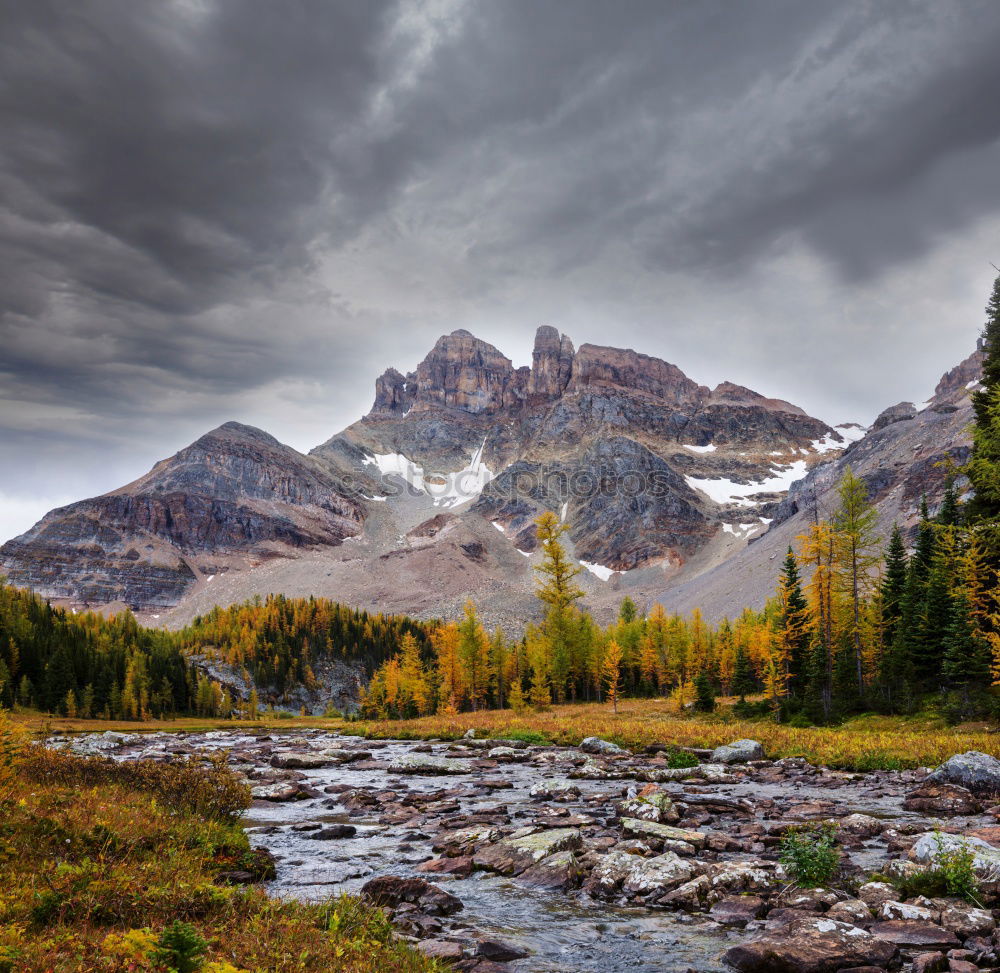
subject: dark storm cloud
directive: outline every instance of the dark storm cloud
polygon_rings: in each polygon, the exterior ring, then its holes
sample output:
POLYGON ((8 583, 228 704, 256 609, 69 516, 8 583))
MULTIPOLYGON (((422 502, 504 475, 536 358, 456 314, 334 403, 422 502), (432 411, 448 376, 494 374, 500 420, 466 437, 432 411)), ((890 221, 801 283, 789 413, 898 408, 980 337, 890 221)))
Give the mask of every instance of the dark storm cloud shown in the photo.
MULTIPOLYGON (((0 496, 109 487, 217 421, 232 417, 258 421, 302 446, 326 436, 367 406, 371 379, 389 363, 410 367, 441 331, 467 325, 521 353, 537 319, 553 312, 578 323, 580 339, 632 344, 710 367, 698 348, 730 347, 731 378, 792 377, 802 363, 780 353, 807 314, 837 381, 870 413, 890 394, 836 351, 832 336, 852 306, 855 347, 914 312, 866 297, 868 283, 925 259, 998 215, 1000 8, 990 0, 820 4, 773 0, 748 3, 579 0, 358 0, 34 0, 0 5, 0 370, 0 496), (657 346, 657 311, 667 306, 682 324, 657 346), (841 282, 832 302, 818 293, 817 268, 841 282), (746 309, 735 334, 722 290, 746 309), (774 304, 774 261, 783 259, 782 304, 774 304)), ((930 360, 971 343, 929 344, 920 380, 954 362, 930 360)), ((939 271, 951 297, 966 298, 944 261, 939 271)))

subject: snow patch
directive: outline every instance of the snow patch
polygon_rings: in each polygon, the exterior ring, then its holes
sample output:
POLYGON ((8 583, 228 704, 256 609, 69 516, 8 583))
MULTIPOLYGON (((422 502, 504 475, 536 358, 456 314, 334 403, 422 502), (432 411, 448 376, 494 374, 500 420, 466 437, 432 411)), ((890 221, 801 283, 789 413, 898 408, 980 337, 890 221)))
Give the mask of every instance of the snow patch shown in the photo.
POLYGON ((810 443, 812 450, 819 453, 825 453, 838 450, 842 450, 852 443, 859 440, 865 436, 867 429, 855 423, 845 423, 834 427, 834 431, 840 435, 841 441, 834 439, 832 435, 828 434, 821 439, 814 440, 810 443))
POLYGON ((711 453, 717 450, 716 445, 710 444, 702 446, 687 444, 682 444, 683 448, 698 453, 711 453))
POLYGON ((718 504, 734 503, 745 506, 752 505, 753 501, 747 499, 757 494, 787 492, 792 483, 803 477, 807 471, 807 463, 803 460, 796 460, 784 467, 772 466, 773 477, 748 484, 736 483, 727 479, 709 479, 684 476, 685 481, 690 488, 700 491, 718 504))
POLYGON ((527 558, 529 558, 532 556, 532 552, 528 551, 524 551, 520 549, 516 549, 516 550, 527 558))
POLYGON ((965 389, 971 389, 975 387, 980 385, 979 379, 973 379, 965 385, 965 389))
POLYGON ((606 566, 581 560, 579 563, 585 568, 603 581, 608 581, 612 575, 618 573, 616 570, 606 566))
POLYGON ((482 460, 482 456, 486 442, 486 438, 474 452, 468 465, 460 471, 428 476, 420 465, 399 453, 373 454, 365 463, 376 466, 382 476, 391 475, 398 476, 417 492, 421 492, 432 498, 434 506, 455 507, 478 496, 484 488, 495 476, 482 460))
POLYGON ((206 583, 210 582, 214 579, 215 575, 213 574, 214 575, 210 575, 205 579, 206 583))
POLYGON ((500 533, 505 534, 505 529, 502 524, 496 521, 493 521, 492 524, 500 533))
POLYGON ((568 508, 568 500, 562 504, 560 515, 560 521, 565 522, 567 514, 568 508))

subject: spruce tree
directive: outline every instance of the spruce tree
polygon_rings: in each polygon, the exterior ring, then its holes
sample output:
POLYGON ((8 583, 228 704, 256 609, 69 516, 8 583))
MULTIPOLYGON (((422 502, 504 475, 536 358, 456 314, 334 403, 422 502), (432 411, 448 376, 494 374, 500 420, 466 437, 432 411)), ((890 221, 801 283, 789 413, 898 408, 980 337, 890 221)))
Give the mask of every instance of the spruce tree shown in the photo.
POLYGON ((809 613, 807 601, 803 593, 797 563, 793 549, 789 545, 782 569, 780 584, 783 606, 780 622, 783 634, 783 641, 788 653, 788 694, 794 697, 801 697, 805 687, 809 640, 809 613))
POLYGON ((881 588, 882 634, 884 645, 888 646, 893 643, 900 618, 907 577, 907 555, 899 525, 894 525, 884 557, 884 573, 881 588))
POLYGON ((695 709, 700 712, 712 712, 715 707, 715 693, 710 679, 707 672, 703 671, 698 674, 695 680, 695 689, 696 695, 694 705, 695 709))
POLYGON ((967 600, 964 595, 958 595, 952 606, 952 615, 944 643, 942 670, 945 679, 949 685, 961 690, 967 701, 970 690, 977 688, 985 688, 990 684, 991 678, 989 646, 976 631, 971 619, 967 600))
POLYGON ((744 647, 740 646, 737 651, 735 659, 731 688, 732 694, 740 696, 741 700, 749 693, 753 693, 757 687, 757 681, 748 655, 744 647))

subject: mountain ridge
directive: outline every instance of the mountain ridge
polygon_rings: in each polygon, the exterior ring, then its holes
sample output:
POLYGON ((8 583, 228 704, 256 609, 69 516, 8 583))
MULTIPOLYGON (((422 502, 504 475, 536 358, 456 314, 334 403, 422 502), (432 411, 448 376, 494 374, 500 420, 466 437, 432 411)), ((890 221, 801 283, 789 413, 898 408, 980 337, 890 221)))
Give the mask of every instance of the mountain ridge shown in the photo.
MULTIPOLYGON (((456 614, 467 596, 482 601, 485 617, 518 627, 532 616, 533 518, 548 509, 568 525, 567 545, 588 571, 581 582, 598 615, 624 594, 682 603, 697 590, 727 606, 733 598, 703 581, 799 515, 803 482, 826 484, 821 472, 858 450, 857 428, 831 426, 794 405, 727 381, 710 389, 691 380, 677 365, 631 350, 574 342, 549 325, 536 332, 531 366, 517 367, 495 347, 463 329, 441 336, 413 373, 387 368, 375 381, 373 405, 367 414, 304 455, 261 430, 235 422, 224 423, 120 489, 51 511, 27 532, 0 547, 0 564, 12 580, 50 597, 81 605, 120 604, 173 625, 199 610, 276 590, 289 595, 325 594, 361 608, 409 612, 419 616, 456 614)), ((959 444, 978 352, 942 376, 927 414, 952 417, 940 431, 949 443, 959 444)), ((895 450, 901 425, 923 414, 910 402, 887 408, 866 435, 895 450)), ((921 477, 936 489, 933 458, 914 450, 921 477)), ((872 471, 873 496, 883 489, 872 471)))

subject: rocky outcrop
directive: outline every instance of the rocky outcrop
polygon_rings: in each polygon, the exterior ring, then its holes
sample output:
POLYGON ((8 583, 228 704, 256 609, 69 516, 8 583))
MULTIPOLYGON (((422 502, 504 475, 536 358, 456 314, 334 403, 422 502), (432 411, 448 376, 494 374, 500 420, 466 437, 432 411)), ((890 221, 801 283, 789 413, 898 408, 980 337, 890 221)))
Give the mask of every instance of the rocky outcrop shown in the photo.
POLYGON ((529 401, 533 403, 550 401, 559 398, 567 387, 573 370, 574 358, 574 348, 569 338, 550 326, 542 326, 537 330, 533 354, 528 389, 529 401))
POLYGON ((416 374, 417 388, 413 407, 420 412, 440 405, 474 414, 494 412, 505 406, 505 394, 515 375, 511 361, 491 345, 461 329, 439 339, 431 352, 418 366, 416 374))
POLYGON ((404 376, 394 368, 389 367, 376 381, 375 390, 375 399, 371 412, 377 414, 405 415, 412 405, 416 394, 416 375, 412 373, 404 376))

